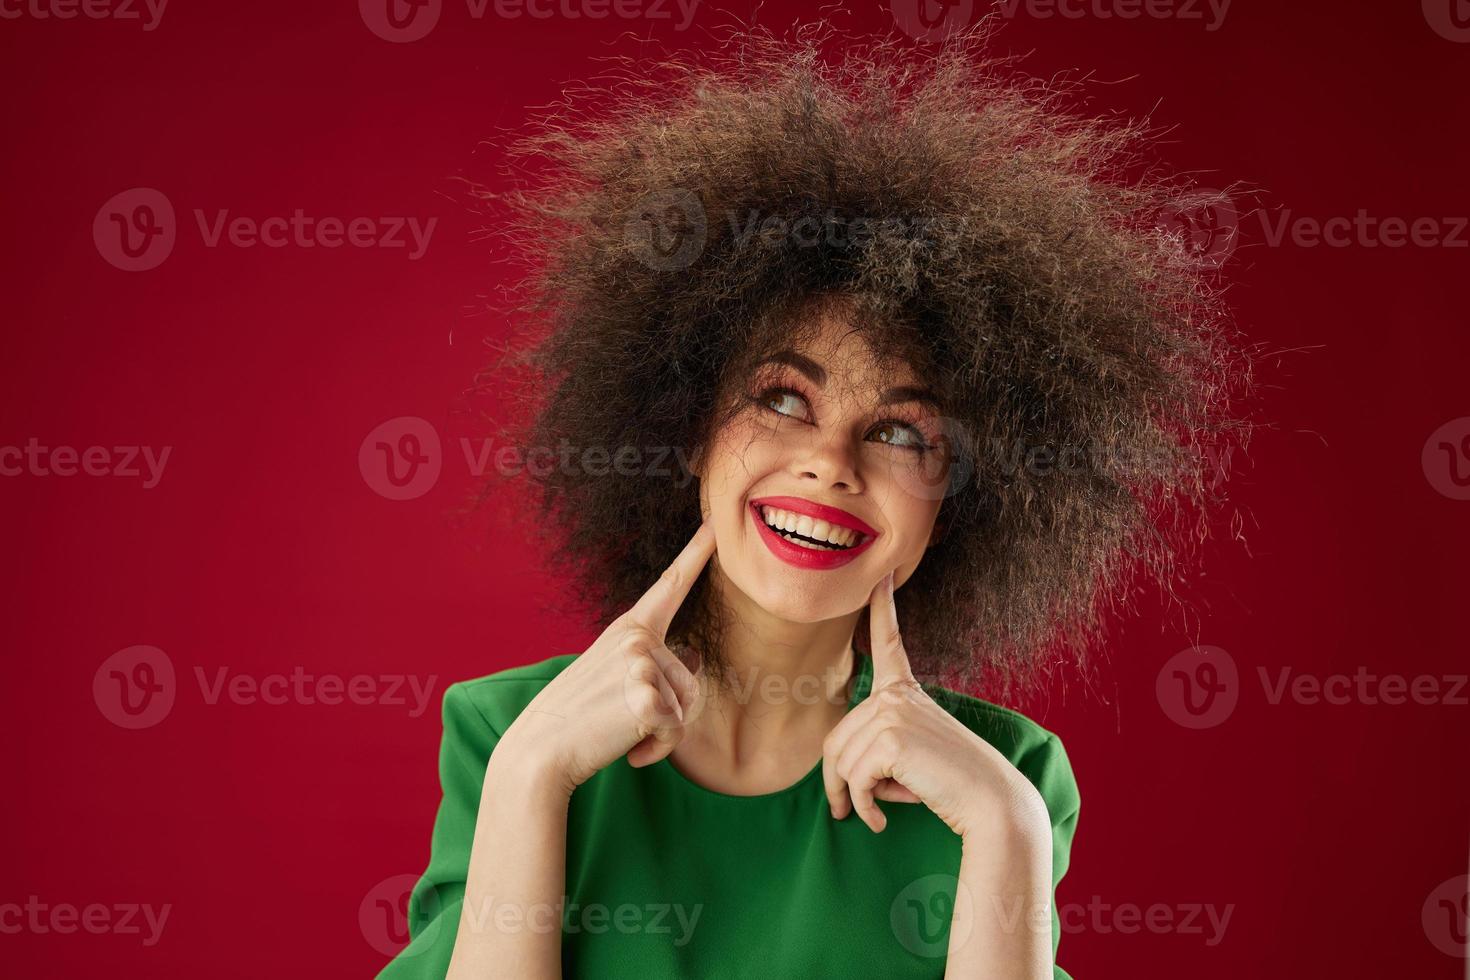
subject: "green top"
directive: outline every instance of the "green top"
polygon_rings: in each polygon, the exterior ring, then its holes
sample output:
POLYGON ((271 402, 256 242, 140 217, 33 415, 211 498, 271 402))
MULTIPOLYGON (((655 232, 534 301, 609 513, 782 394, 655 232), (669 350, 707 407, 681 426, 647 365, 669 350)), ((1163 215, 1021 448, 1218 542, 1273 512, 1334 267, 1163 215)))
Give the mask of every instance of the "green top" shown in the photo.
MULTIPOLYGON (((819 762, 803 779, 779 791, 753 796, 733 796, 706 789, 684 776, 667 758, 640 770, 623 757, 576 789, 569 807, 562 940, 563 977, 621 980, 824 977, 942 978, 962 840, 923 804, 879 802, 889 823, 876 835, 854 814, 839 822, 830 815, 819 762)), ((445 977, 455 938, 478 807, 489 754, 521 709, 576 656, 564 655, 452 685, 444 693, 440 775, 443 793, 433 830, 430 863, 411 893, 408 918, 411 941, 379 974, 379 980, 445 977)), ((999 750, 1039 789, 1053 824, 1053 887, 1066 871, 1079 808, 1077 786, 1059 738, 1016 712, 937 686, 925 685, 940 705, 999 750)), ((871 660, 861 654, 849 708, 871 689, 871 660)), ((996 910, 1026 929, 1027 910, 996 910)), ((1051 918, 1054 951, 1061 935, 1056 914, 1051 918)))

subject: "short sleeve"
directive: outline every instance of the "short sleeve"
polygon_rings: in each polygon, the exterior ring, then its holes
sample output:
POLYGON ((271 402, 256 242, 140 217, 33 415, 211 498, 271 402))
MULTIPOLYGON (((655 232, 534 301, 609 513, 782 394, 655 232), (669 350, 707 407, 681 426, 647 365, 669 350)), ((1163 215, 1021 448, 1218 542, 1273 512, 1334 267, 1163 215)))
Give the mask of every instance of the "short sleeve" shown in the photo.
POLYGON ((442 712, 443 734, 438 762, 442 795, 432 831, 430 860, 426 869, 411 891, 408 908, 409 943, 378 973, 378 980, 425 980, 446 976, 455 941, 465 888, 470 852, 488 760, 499 736, 471 701, 462 684, 446 688, 442 712))
MULTIPOLYGON (((1034 754, 1026 773, 1041 794, 1047 806, 1052 830, 1052 913, 1053 959, 1055 963, 1060 940, 1061 920, 1057 898, 1057 888, 1069 865, 1071 845, 1075 834, 1080 806, 1080 798, 1076 782, 1069 760, 1060 740, 1054 735, 1049 735, 1046 741, 1034 754)), ((1071 980, 1070 975, 1059 966, 1054 966, 1054 980, 1071 980)))

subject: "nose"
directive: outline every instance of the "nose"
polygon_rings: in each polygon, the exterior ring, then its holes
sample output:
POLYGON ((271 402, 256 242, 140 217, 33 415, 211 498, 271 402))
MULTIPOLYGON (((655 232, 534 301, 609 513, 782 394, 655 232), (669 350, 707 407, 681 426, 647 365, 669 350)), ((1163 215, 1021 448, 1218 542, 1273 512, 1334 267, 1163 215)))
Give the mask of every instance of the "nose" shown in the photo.
POLYGON ((835 434, 832 438, 817 440, 804 450, 793 460, 792 470, 804 484, 809 481, 817 485, 817 489, 829 489, 846 493, 859 493, 863 488, 857 468, 857 454, 853 447, 835 434))

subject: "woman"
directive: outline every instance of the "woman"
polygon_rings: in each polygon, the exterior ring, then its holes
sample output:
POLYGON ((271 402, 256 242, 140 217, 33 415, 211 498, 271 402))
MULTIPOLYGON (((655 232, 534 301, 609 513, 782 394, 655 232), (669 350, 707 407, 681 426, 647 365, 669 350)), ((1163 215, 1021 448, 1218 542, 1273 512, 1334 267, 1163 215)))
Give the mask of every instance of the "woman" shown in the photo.
POLYGON ((1226 341, 1226 319, 1181 241, 1158 229, 1181 190, 1117 177, 1122 152, 1139 132, 1073 117, 978 53, 974 33, 920 62, 881 44, 824 65, 816 38, 787 44, 751 34, 711 66, 664 64, 660 75, 616 87, 610 113, 553 119, 522 147, 546 166, 540 186, 513 197, 516 241, 533 254, 530 309, 548 329, 533 348, 521 446, 573 447, 578 463, 528 468, 553 564, 583 588, 602 635, 587 649, 454 685, 445 693, 440 805, 428 868, 411 895, 411 941, 382 977, 1060 977, 1055 889, 1067 866, 1080 801, 1060 740, 1022 715, 956 691, 981 679, 1026 685, 1042 664, 1086 652, 1107 609, 1138 571, 1169 581, 1182 514, 1198 516, 1213 487, 1203 463, 1241 365, 1226 341))

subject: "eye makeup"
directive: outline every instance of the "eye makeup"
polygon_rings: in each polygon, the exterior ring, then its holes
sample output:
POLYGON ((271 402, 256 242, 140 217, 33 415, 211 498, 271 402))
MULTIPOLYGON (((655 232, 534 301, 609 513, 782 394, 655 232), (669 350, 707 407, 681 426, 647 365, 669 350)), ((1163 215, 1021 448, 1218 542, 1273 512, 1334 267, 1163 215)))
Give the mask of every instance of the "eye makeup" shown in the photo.
MULTIPOLYGON (((748 401, 764 412, 813 425, 811 399, 804 390, 789 384, 773 383, 759 380, 745 396, 748 401), (778 398, 799 399, 805 407, 806 417, 773 408, 771 402, 778 398)), ((887 406, 889 413, 873 422, 868 431, 889 427, 905 432, 909 441, 905 443, 889 440, 869 439, 922 455, 936 448, 928 439, 923 424, 929 417, 924 413, 894 405, 887 406)))

